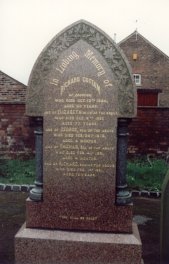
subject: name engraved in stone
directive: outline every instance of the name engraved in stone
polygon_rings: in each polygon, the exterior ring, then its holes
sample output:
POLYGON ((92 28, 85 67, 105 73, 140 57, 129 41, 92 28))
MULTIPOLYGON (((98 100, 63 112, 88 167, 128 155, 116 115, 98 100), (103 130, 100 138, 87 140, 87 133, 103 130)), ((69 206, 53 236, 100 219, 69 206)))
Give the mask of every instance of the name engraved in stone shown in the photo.
MULTIPOLYGON (((56 83, 58 87, 55 89, 56 95, 50 98, 52 108, 49 103, 44 114, 48 121, 50 119, 51 127, 46 125, 45 130, 46 135, 56 143, 53 146, 49 145, 44 148, 47 156, 52 153, 52 157, 58 157, 50 163, 45 163, 46 169, 50 166, 55 171, 64 177, 96 177, 100 175, 104 175, 106 169, 109 174, 112 168, 116 168, 111 153, 114 149, 114 147, 108 145, 109 143, 116 133, 116 129, 113 125, 112 120, 117 117, 117 111, 112 111, 116 108, 111 108, 109 98, 102 93, 100 83, 92 78, 85 76, 70 76, 66 81, 62 82, 58 79, 53 79, 50 83, 56 83), (103 123, 104 121, 108 125, 110 120, 112 124, 110 127, 105 127, 103 123), (89 91, 90 87, 94 88, 91 93, 87 92, 85 93, 87 86, 89 91)), ((94 65, 97 70, 97 75, 98 77, 104 74, 104 70, 92 51, 87 50, 84 57, 94 65)), ((78 53, 73 53, 71 57, 65 59, 64 64, 59 66, 60 73, 65 71, 69 64, 78 58, 78 53)), ((113 89, 106 86, 111 86, 110 80, 106 80, 102 87, 102 89, 113 89)), ((111 105, 113 98, 113 94, 111 94, 111 105)))

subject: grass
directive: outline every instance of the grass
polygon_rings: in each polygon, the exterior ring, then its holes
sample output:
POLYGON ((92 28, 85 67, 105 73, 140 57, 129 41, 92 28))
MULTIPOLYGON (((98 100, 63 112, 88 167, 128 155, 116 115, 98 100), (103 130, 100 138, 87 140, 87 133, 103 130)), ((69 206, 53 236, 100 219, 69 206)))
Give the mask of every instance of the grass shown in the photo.
POLYGON ((34 159, 28 160, 2 160, 1 158, 0 163, 0 183, 20 184, 33 184, 35 180, 35 161, 34 159))
POLYGON ((150 162, 147 161, 149 160, 140 159, 139 160, 135 160, 131 161, 128 162, 127 171, 127 178, 129 187, 132 188, 140 190, 142 189, 152 191, 160 191, 167 171, 167 163, 162 159, 154 159, 150 162))
MULTIPOLYGON (((129 188, 134 189, 142 190, 143 189, 147 190, 160 191, 165 176, 167 171, 167 163, 162 159, 153 159, 150 163, 145 159, 137 159, 128 161, 127 172, 127 179, 129 188)), ((25 160, 6 160, 0 159, 0 183, 21 184, 33 184, 35 180, 35 159, 25 160)))

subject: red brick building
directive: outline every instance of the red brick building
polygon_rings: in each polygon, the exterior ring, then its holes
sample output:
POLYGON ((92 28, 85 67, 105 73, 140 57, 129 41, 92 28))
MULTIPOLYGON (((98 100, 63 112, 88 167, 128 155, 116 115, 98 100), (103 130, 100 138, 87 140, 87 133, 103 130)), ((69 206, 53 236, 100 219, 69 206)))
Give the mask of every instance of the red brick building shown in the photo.
POLYGON ((33 135, 29 120, 25 115, 25 103, 26 87, 25 85, 10 77, 4 73, 0 71, 0 156, 2 155, 3 157, 11 155, 11 157, 14 153, 21 154, 26 153, 32 150, 34 142, 33 135))
POLYGON ((138 154, 145 154, 149 153, 160 154, 164 154, 168 151, 169 145, 169 57, 151 43, 136 31, 130 35, 119 43, 120 48, 123 50, 131 66, 137 90, 138 100, 138 112, 137 117, 132 122, 130 126, 129 153, 138 154))

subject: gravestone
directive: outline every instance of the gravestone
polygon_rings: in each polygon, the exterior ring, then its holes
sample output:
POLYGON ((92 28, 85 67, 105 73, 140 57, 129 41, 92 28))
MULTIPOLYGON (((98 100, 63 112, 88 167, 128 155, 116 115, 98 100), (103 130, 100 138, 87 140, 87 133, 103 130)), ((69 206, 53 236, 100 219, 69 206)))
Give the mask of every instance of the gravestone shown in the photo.
MULTIPOLYGON (((79 21, 66 29, 54 38, 41 53, 34 66, 30 77, 27 94, 26 113, 35 120, 37 177, 35 182, 36 186, 31 192, 26 204, 26 224, 16 237, 16 255, 19 263, 26 259, 18 248, 22 248, 23 238, 27 234, 30 242, 30 231, 31 235, 30 247, 36 247, 36 252, 41 251, 44 245, 40 247, 34 244, 41 239, 53 243, 53 252, 43 254, 43 258, 51 259, 49 263, 122 263, 141 263, 141 245, 137 229, 132 223, 132 210, 131 197, 126 187, 126 174, 127 127, 130 119, 136 115, 136 97, 128 64, 116 44, 104 33, 94 26, 84 21, 79 21), (60 247, 65 246, 65 252, 60 253, 60 247), (99 248, 103 250, 103 256, 99 256, 99 248), (121 244, 123 249, 123 254, 119 255, 121 244), (91 231, 95 233, 82 233, 82 231, 91 231), (110 242, 111 248, 105 250, 110 242), (104 262, 105 258, 106 253, 108 262, 104 262), (121 237, 113 233, 121 233, 121 237), (66 240, 70 242, 68 249, 66 240), (84 253, 77 253, 80 249, 84 253), (98 231, 110 233, 98 233, 98 231), (91 250, 90 258, 88 255, 91 250)), ((29 255, 29 261, 35 262, 29 255)))
POLYGON ((165 177, 162 188, 161 208, 161 227, 160 232, 161 237, 160 241, 161 251, 161 264, 165 264, 169 263, 169 224, 169 206, 168 208, 169 200, 169 169, 165 177))

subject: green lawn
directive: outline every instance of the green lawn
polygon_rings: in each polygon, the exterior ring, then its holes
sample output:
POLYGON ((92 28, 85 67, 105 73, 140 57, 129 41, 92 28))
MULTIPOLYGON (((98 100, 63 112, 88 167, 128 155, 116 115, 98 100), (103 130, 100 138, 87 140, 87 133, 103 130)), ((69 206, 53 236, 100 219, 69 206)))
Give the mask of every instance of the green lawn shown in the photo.
POLYGON ((145 159, 139 159, 137 160, 128 161, 127 172, 127 176, 128 184, 131 189, 136 189, 140 190, 142 189, 152 191, 160 191, 167 171, 168 166, 164 159, 154 159, 150 162, 149 162, 145 159))
POLYGON ((35 161, 34 159, 28 160, 6 160, 0 159, 0 183, 20 184, 33 184, 35 179, 35 161))

